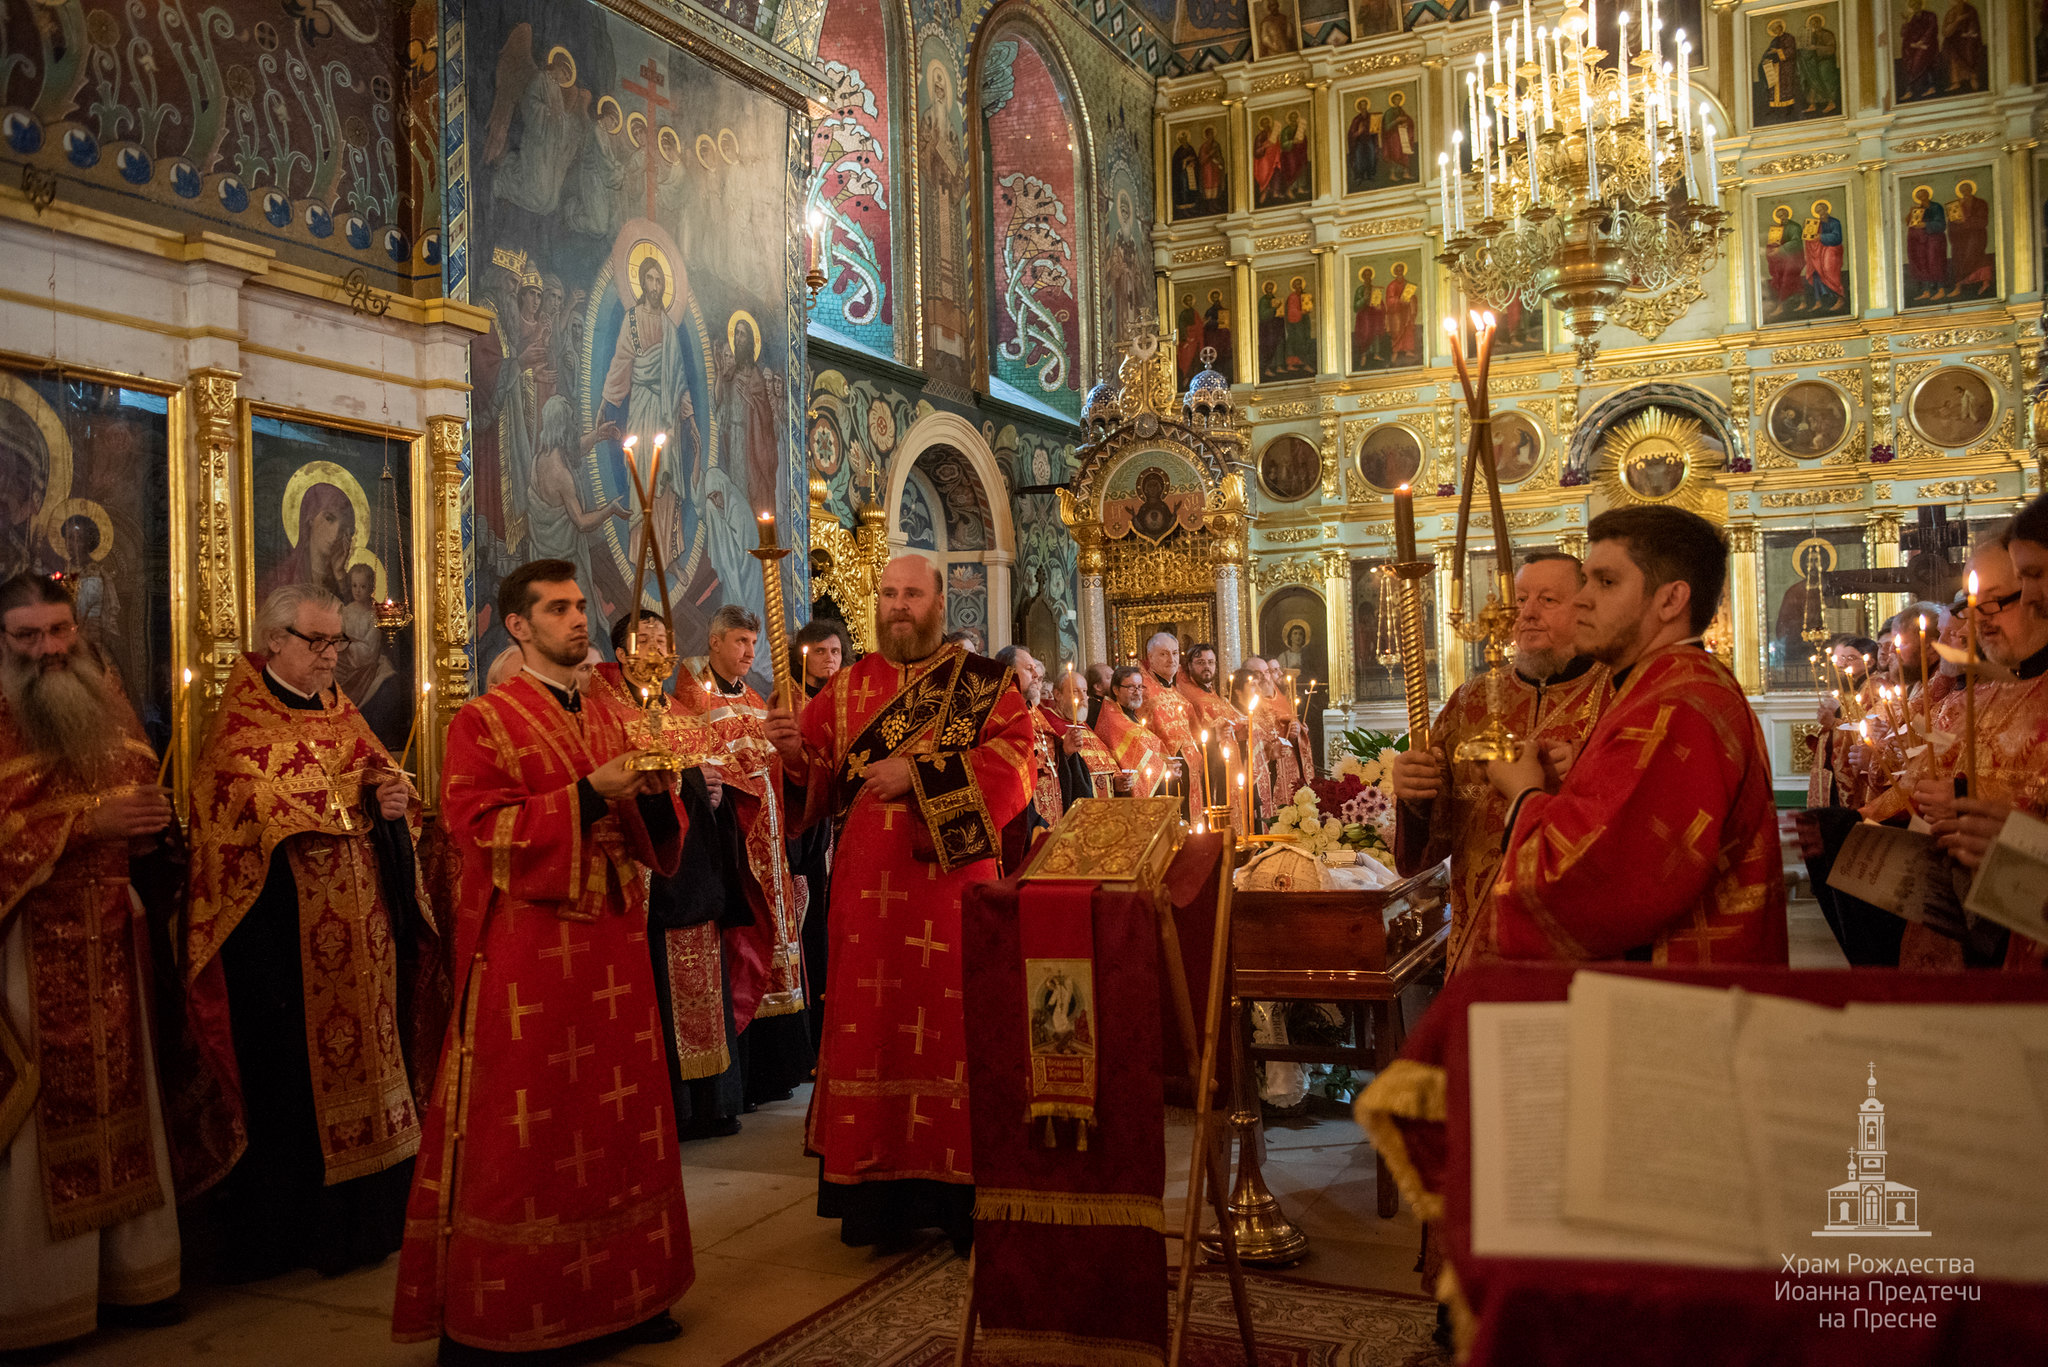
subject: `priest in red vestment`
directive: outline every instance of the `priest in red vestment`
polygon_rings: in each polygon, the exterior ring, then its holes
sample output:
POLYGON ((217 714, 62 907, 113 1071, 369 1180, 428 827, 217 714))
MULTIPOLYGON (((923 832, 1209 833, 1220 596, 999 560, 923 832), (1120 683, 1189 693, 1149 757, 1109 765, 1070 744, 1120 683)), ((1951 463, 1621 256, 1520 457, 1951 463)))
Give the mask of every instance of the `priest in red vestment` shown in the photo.
POLYGON ((1181 664, 1179 643, 1173 635, 1163 632, 1155 634, 1146 644, 1146 676, 1141 721, 1181 760, 1185 770, 1185 789, 1180 789, 1178 777, 1174 780, 1176 791, 1185 791, 1190 821, 1197 820, 1208 802, 1206 762, 1199 736, 1201 725, 1190 702, 1176 689, 1181 664))
POLYGON ((1574 646, 1612 670, 1616 692, 1576 758, 1563 745, 1527 746, 1516 760, 1490 763, 1487 777, 1507 802, 1507 848, 1494 890, 1496 943, 1503 958, 1585 960, 1627 958, 1673 964, 1786 963, 1787 955, 1783 862, 1767 752, 1758 723, 1733 676, 1699 641, 1714 617, 1726 576, 1727 543, 1706 519, 1672 507, 1652 505, 1609 510, 1592 521, 1574 646))
POLYGON ((140 910, 130 883, 131 842, 151 845, 173 816, 155 762, 118 683, 80 631, 71 597, 55 579, 22 574, 0 586, 0 953, 0 1172, 0 1355, 41 1348, 93 1332, 99 1322, 162 1325, 179 1319, 180 1243, 165 1119, 151 1048, 140 910))
POLYGON ((188 1009, 248 1147, 219 1186, 226 1277, 244 1282, 310 1265, 328 1275, 380 1262, 399 1246, 420 1127, 403 1028, 425 900, 415 854, 420 807, 395 762, 333 676, 346 640, 340 601, 318 585, 295 582, 272 591, 258 612, 255 636, 264 649, 237 661, 197 764, 192 788, 190 896, 184 935, 188 1009))
POLYGON ((1119 765, 1107 746, 1085 721, 1089 701, 1087 685, 1082 675, 1069 668, 1049 691, 1050 695, 1037 709, 1060 739, 1061 749, 1078 757, 1088 777, 1082 790, 1069 794, 1067 800, 1095 795, 1097 780, 1109 779, 1113 793, 1119 765))
MULTIPOLYGON (((1397 799, 1392 851, 1398 872, 1409 877, 1450 858, 1452 928, 1446 954, 1446 971, 1455 971, 1471 959, 1494 957, 1489 897, 1500 866, 1507 802, 1486 779, 1482 764, 1451 762, 1458 745, 1481 729, 1494 706, 1486 675, 1466 681, 1447 700, 1430 732, 1431 748, 1394 753, 1391 765, 1392 788, 1397 799)), ((1531 555, 1516 575, 1517 613, 1515 655, 1503 681, 1501 720, 1517 736, 1541 751, 1558 743, 1575 749, 1586 740, 1613 691, 1607 668, 1574 647, 1583 571, 1577 559, 1558 551, 1531 555)))
MULTIPOLYGON (((1174 690, 1186 701, 1197 740, 1205 730, 1211 738, 1217 780, 1226 785, 1225 799, 1234 807, 1247 807, 1249 800, 1237 785, 1235 775, 1248 771, 1247 752, 1251 733, 1246 716, 1219 691, 1219 660, 1215 646, 1204 641, 1189 647, 1181 670, 1174 680, 1174 690)), ((1248 832, 1251 828, 1249 810, 1240 810, 1237 828, 1248 832)))
POLYGON ((1119 765, 1120 773, 1132 775, 1126 787, 1120 787, 1119 793, 1147 798, 1158 794, 1168 779, 1172 754, 1168 747, 1142 720, 1150 678, 1145 670, 1135 665, 1124 665, 1113 671, 1109 700, 1100 708, 1094 728, 1119 765))
POLYGON ((1031 795, 1032 722, 1008 670, 995 661, 944 643, 944 579, 930 560, 908 554, 890 562, 879 584, 876 627, 879 650, 837 674, 796 716, 779 706, 769 714, 768 737, 782 754, 790 781, 807 789, 803 826, 828 818, 843 823, 831 886, 828 1018, 808 1124, 808 1148, 821 1159, 820 1216, 842 1220, 841 1239, 850 1245, 895 1244, 922 1228, 942 1228, 962 1247, 971 1237, 973 1170, 966 1088, 960 897, 967 884, 996 877, 1002 829, 1023 810, 1031 795))
POLYGON ((574 686, 588 647, 584 597, 571 562, 551 560, 521 566, 502 581, 496 608, 524 658, 519 675, 460 710, 449 731, 443 786, 444 819, 463 856, 461 905, 454 910, 457 1002, 424 1128, 399 1267, 392 1333, 401 1343, 441 1337, 441 1362, 476 1360, 473 1351, 547 1350, 615 1334, 619 1343, 669 1340, 681 1331, 667 1311, 693 1281, 693 1260, 648 949, 646 871, 676 872, 682 823, 665 775, 632 770, 623 713, 574 686))
POLYGON ((1011 670, 1030 713, 1034 734, 1032 796, 1023 811, 1004 828, 1002 869, 1006 875, 1020 871, 1038 831, 1050 829, 1058 821, 1070 802, 1093 794, 1090 767, 1082 752, 1084 736, 1092 739, 1086 728, 1063 718, 1045 704, 1045 666, 1025 648, 1013 643, 998 650, 994 658, 1011 670))

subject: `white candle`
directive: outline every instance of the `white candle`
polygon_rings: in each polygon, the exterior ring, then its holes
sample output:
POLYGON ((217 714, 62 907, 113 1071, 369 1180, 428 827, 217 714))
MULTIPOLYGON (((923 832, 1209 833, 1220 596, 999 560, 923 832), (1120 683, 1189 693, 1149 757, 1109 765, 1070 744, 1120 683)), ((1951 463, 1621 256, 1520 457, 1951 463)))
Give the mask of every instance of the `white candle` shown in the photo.
POLYGON ((1644 134, 1649 163, 1652 194, 1662 194, 1656 131, 1656 115, 1654 106, 1646 100, 1644 107, 1644 134))
POLYGON ((1540 27, 1537 32, 1537 51, 1539 76, 1545 132, 1553 131, 1554 123, 1551 90, 1551 48, 1554 44, 1548 40, 1549 30, 1540 27))
POLYGON ((1681 127, 1689 135, 1691 126, 1689 78, 1690 54, 1691 46, 1682 29, 1676 34, 1677 58, 1675 76, 1681 127))
POLYGON ((1651 11, 1650 0, 1641 0, 1641 34, 1646 43, 1651 32, 1651 11))
POLYGON ((1719 207, 1718 173, 1714 150, 1714 132, 1709 105, 1703 101, 1700 108, 1704 158, 1706 165, 1706 198, 1710 207, 1719 207))
POLYGON ((1492 0, 1490 7, 1490 14, 1493 52, 1496 71, 1498 70, 1501 41, 1501 35, 1499 23, 1500 6, 1497 0, 1492 0))
POLYGON ((1532 25, 1530 0, 1522 0, 1521 8, 1522 12, 1520 23, 1522 33, 1526 36, 1535 33, 1532 25))
POLYGON ((1452 135, 1453 141, 1452 161, 1454 174, 1453 183, 1455 199, 1455 221, 1456 229, 1461 235, 1466 227, 1463 197, 1463 148, 1464 136, 1462 130, 1455 130, 1452 135))
POLYGON ((1437 163, 1439 171, 1440 193, 1440 219, 1444 236, 1447 242, 1452 233, 1450 190, 1451 180, 1449 168, 1449 153, 1440 152, 1437 163))
POLYGON ((1518 137, 1516 99, 1518 82, 1516 62, 1519 42, 1519 20, 1511 28, 1506 52, 1505 109, 1507 120, 1507 135, 1510 140, 1518 137))
POLYGON ((1618 39, 1619 104, 1618 117, 1626 119, 1629 115, 1629 88, 1630 84, 1628 32, 1628 13, 1624 7, 1617 13, 1618 39))
POLYGON ((1589 203, 1599 202, 1600 197, 1600 184, 1597 160, 1596 140, 1593 129, 1589 125, 1585 130, 1584 140, 1586 149, 1587 197, 1589 203))
POLYGON ((1534 125, 1534 102, 1525 96, 1523 114, 1524 145, 1528 161, 1528 204, 1531 209, 1541 206, 1538 145, 1534 125))
POLYGON ((1589 45, 1597 48, 1600 44, 1600 35, 1598 34, 1595 4, 1595 0, 1587 0, 1587 36, 1589 45))

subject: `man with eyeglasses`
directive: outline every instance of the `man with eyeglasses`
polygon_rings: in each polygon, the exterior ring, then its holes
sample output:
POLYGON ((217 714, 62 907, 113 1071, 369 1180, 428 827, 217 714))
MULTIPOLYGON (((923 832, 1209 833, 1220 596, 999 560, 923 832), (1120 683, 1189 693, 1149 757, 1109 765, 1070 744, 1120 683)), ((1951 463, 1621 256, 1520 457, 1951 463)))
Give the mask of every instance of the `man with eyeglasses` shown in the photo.
POLYGON ((328 1276, 380 1262, 400 1246, 406 1196, 421 1132, 409 1059, 409 1004, 426 904, 414 852, 421 810, 411 784, 334 678, 346 643, 340 601, 325 588, 300 582, 275 589, 258 610, 254 650, 236 661, 195 770, 192 796, 190 898, 185 937, 188 1004, 207 1053, 220 1064, 235 1139, 247 1145, 218 1189, 225 1233, 222 1276, 239 1283, 311 1266, 328 1276))
POLYGON ((1148 687, 1146 672, 1137 665, 1123 665, 1113 672, 1109 686, 1109 700, 1100 710, 1092 728, 1119 765, 1118 792, 1143 797, 1154 796, 1167 777, 1173 752, 1143 721, 1148 687))
MULTIPOLYGON (((1963 751, 1967 682, 1935 707, 1932 742, 1910 765, 1888 803, 1872 803, 1865 815, 1886 816, 1908 805, 1929 824, 1941 844, 1962 867, 1975 869, 2011 811, 2048 812, 2048 607, 2042 597, 2042 574, 2048 570, 2048 502, 2038 498, 2021 510, 2005 530, 1974 548, 1969 566, 1979 577, 1974 615, 1979 649, 1992 668, 1976 683, 1976 792, 1958 794, 1956 785, 1969 766, 1963 751)), ((1950 938, 1917 923, 1907 925, 1900 949, 1899 967, 1929 969, 2040 965, 2042 946, 1980 921, 1965 940, 1950 938)))
POLYGON ((181 1319, 179 1233, 165 1124, 147 1020, 130 858, 152 849, 173 815, 166 793, 155 782, 156 761, 120 687, 79 629, 72 600, 58 580, 23 574, 0 583, 0 833, 0 1070, 0 1172, 12 1172, 0 1194, 0 1353, 36 1349, 93 1332, 98 1323, 163 1326, 181 1319))
MULTIPOLYGON (((1444 704, 1430 733, 1430 748, 1394 753, 1390 776, 1397 801, 1393 849, 1397 870, 1407 877, 1450 858, 1452 928, 1447 950, 1447 972, 1494 951, 1487 915, 1493 882, 1501 864, 1508 800, 1487 781, 1483 763, 1452 763, 1458 744, 1482 728, 1492 711, 1489 686, 1483 675, 1460 686, 1444 704)), ((1608 667, 1576 649, 1577 597, 1585 579, 1579 559, 1556 550, 1529 553, 1516 576, 1516 653, 1505 680, 1503 722, 1516 736, 1530 743, 1558 775, 1590 733, 1612 691, 1608 667)))

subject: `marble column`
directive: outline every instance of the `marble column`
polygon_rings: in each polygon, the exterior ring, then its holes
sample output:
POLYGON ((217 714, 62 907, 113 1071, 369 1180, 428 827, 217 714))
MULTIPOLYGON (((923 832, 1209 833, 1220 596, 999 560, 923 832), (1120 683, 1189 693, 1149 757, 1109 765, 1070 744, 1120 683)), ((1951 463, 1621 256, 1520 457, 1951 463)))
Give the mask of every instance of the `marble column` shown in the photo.
POLYGON ((1733 669, 1746 694, 1762 693, 1764 658, 1761 533, 1756 522, 1743 522, 1729 526, 1730 559, 1730 613, 1733 624, 1733 669))
POLYGON ((1219 670, 1224 678, 1241 666, 1245 647, 1242 628, 1241 586, 1242 582, 1241 566, 1233 562, 1225 562, 1216 567, 1216 645, 1219 656, 1219 670))
POLYGON ((986 572, 987 614, 986 625, 987 647, 990 653, 1012 642, 1012 572, 1015 560, 1013 552, 992 550, 984 553, 982 559, 986 572))
POLYGON ((1329 672, 1327 702, 1330 707, 1350 706, 1355 690, 1353 660, 1351 589, 1351 565, 1348 553, 1339 549, 1326 549, 1321 554, 1326 610, 1326 635, 1329 672))
POLYGON ((1080 633, 1085 663, 1114 663, 1108 650, 1104 577, 1099 573, 1080 575, 1080 633))

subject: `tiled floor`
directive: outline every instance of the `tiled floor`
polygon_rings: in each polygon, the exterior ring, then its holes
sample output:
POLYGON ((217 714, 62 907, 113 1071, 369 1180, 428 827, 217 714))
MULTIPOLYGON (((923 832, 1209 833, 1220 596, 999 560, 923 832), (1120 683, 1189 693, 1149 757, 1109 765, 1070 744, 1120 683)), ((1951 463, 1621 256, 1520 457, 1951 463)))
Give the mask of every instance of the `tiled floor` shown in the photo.
MULTIPOLYGON (((611 1360, 643 1367, 714 1367, 823 1307, 881 1271, 888 1262, 839 1244, 836 1224, 814 1216, 816 1166, 800 1151, 805 1095, 746 1118, 741 1135, 685 1146, 685 1169, 698 1281, 675 1311, 686 1332, 674 1343, 633 1349, 611 1360)), ((173 1329, 99 1333, 63 1359, 68 1364, 203 1364, 213 1367, 424 1367, 436 1356, 433 1344, 394 1345, 387 1336, 397 1260, 331 1281, 309 1273, 238 1288, 188 1287, 189 1320, 173 1329)), ((1376 1216, 1374 1155, 1351 1120, 1332 1117, 1270 1127, 1265 1177, 1288 1215, 1310 1239, 1310 1253, 1293 1273, 1328 1282, 1415 1293, 1419 1224, 1405 1207, 1390 1221, 1376 1216)), ((1842 959, 1813 902, 1800 900, 1791 908, 1792 963, 1799 967, 1842 967, 1842 959)), ((1168 1229, 1179 1230, 1187 1176, 1189 1117, 1168 1116, 1168 1229)))

